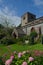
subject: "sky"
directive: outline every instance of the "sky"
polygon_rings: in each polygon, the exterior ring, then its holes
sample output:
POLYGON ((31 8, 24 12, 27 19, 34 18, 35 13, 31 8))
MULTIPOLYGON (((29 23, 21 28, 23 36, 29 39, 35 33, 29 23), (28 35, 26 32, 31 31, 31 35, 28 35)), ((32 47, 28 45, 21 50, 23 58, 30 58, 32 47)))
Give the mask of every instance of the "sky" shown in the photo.
POLYGON ((0 0, 0 21, 2 24, 2 20, 4 22, 6 18, 9 22, 10 21, 11 24, 17 26, 21 23, 21 17, 24 13, 29 12, 35 14, 38 19, 39 17, 43 16, 43 0, 0 0))

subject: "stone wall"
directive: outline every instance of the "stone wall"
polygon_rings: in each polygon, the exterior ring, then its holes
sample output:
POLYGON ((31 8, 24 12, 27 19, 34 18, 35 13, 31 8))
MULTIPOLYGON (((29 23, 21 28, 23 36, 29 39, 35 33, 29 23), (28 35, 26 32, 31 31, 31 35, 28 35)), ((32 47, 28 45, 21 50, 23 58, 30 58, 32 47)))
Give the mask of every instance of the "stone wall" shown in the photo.
POLYGON ((28 18, 26 13, 25 15, 21 17, 21 26, 25 26, 28 22, 28 18))
POLYGON ((37 33, 39 33, 39 26, 41 29, 41 34, 43 34, 43 17, 41 18, 40 18, 36 20, 35 20, 32 22, 27 24, 27 25, 22 27, 23 30, 25 34, 29 35, 32 27, 34 27, 37 33))
POLYGON ((35 15, 28 12, 24 14, 21 18, 21 26, 24 26, 30 22, 31 22, 36 19, 36 16, 35 15))
POLYGON ((34 27, 37 33, 39 33, 39 27, 41 27, 41 32, 43 35, 43 24, 39 24, 34 26, 23 28, 23 31, 28 35, 29 35, 32 27, 34 27))

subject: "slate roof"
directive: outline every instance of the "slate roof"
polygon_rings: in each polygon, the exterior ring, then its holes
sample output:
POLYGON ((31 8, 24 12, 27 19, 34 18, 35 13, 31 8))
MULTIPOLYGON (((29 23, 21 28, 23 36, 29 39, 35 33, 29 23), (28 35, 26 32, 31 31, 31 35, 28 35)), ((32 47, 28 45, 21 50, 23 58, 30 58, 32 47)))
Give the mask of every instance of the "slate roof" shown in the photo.
POLYGON ((35 20, 26 24, 25 26, 22 26, 22 28, 26 27, 30 27, 36 25, 43 23, 43 16, 39 18, 38 18, 35 20))
POLYGON ((18 33, 18 37, 20 37, 24 35, 26 35, 23 30, 23 28, 28 27, 30 27, 36 25, 43 23, 43 16, 39 18, 38 18, 35 20, 31 22, 26 24, 25 26, 17 27, 15 28, 17 33, 18 33))
POLYGON ((22 29, 23 28, 16 28, 17 32, 18 32, 18 36, 21 36, 26 35, 22 29))

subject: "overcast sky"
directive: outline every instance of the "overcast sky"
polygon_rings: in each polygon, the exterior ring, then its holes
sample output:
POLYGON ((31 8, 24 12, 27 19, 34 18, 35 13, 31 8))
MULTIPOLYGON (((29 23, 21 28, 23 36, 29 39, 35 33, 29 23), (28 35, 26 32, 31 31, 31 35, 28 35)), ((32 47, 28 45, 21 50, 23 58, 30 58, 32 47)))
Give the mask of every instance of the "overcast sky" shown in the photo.
POLYGON ((1 21, 2 23, 1 18, 3 19, 4 17, 10 21, 11 23, 16 25, 16 26, 20 24, 21 20, 21 16, 26 12, 30 12, 36 15, 36 17, 40 17, 43 16, 43 0, 0 0, 0 23, 1 21))

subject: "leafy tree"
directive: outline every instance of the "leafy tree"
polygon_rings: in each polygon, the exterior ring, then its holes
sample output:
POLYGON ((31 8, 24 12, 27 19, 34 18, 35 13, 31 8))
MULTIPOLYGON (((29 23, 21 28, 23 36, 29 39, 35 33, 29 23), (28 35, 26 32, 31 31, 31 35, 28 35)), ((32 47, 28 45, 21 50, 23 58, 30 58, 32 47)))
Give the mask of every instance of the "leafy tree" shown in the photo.
POLYGON ((34 44, 34 40, 37 36, 37 32, 36 31, 32 31, 30 34, 30 43, 33 44, 34 44))
POLYGON ((18 27, 21 27, 21 25, 20 23, 18 27))
POLYGON ((4 27, 1 23, 0 25, 0 29, 4 28, 4 27))

